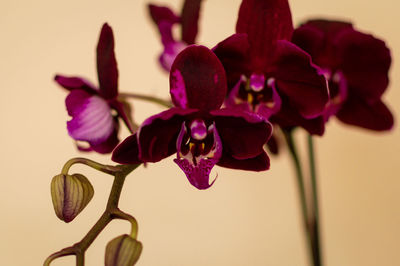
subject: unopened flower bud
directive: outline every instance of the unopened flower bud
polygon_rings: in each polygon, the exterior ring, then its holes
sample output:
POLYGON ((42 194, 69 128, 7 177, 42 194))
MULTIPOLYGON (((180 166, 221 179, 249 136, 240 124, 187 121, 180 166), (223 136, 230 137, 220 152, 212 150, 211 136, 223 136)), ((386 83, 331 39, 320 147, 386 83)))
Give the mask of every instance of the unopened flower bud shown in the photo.
POLYGON ((52 200, 55 212, 58 218, 66 222, 67 223, 73 220, 86 206, 90 201, 94 194, 94 190, 88 179, 84 176, 80 174, 67 175, 61 174, 56 176, 52 179, 51 186, 51 192, 52 200))
POLYGON ((135 264, 139 258, 142 250, 142 246, 141 242, 140 242, 128 235, 125 234, 115 238, 108 243, 106 247, 105 262, 105 266, 131 266, 135 264))

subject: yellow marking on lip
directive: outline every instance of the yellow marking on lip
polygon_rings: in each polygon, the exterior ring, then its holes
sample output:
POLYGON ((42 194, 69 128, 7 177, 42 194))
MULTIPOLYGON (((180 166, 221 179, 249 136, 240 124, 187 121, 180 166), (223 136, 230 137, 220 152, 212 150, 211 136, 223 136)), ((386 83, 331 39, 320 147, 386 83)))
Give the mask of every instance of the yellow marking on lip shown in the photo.
POLYGON ((247 94, 247 99, 248 103, 251 103, 249 104, 253 103, 254 98, 252 94, 248 93, 250 94, 247 94))
POLYGON ((266 105, 267 107, 272 109, 275 105, 275 103, 273 102, 267 102, 266 105))

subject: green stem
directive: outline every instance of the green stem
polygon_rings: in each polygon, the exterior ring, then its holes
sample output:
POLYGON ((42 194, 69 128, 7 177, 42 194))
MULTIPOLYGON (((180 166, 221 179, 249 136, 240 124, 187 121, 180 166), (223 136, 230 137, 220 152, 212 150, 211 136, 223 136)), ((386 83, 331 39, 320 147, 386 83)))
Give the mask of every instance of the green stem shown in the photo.
POLYGON ((93 168, 97 170, 111 175, 115 175, 117 172, 121 171, 121 168, 116 166, 104 165, 96 162, 89 159, 77 157, 78 158, 73 158, 66 162, 62 169, 62 174, 67 175, 69 170, 72 166, 72 165, 80 163, 88 166, 93 168))
POLYGON ((82 252, 77 252, 76 255, 76 266, 84 266, 84 252, 80 253, 82 252))
POLYGON ((319 263, 315 265, 322 266, 322 260, 320 236, 320 225, 318 199, 317 185, 317 181, 315 161, 315 157, 313 140, 311 135, 308 135, 308 149, 310 169, 311 180, 312 192, 312 212, 310 216, 311 218, 310 224, 312 241, 313 243, 314 253, 316 257, 315 260, 319 263))
POLYGON ((113 217, 113 213, 118 209, 118 205, 123 186, 126 176, 132 171, 140 165, 130 165, 126 166, 121 166, 122 171, 116 173, 112 187, 107 204, 106 209, 103 214, 97 222, 81 241, 76 244, 79 248, 80 251, 85 252, 89 246, 90 246, 100 233, 108 224, 108 223, 112 221, 113 217))
POLYGON ((165 107, 170 108, 173 106, 171 102, 157 97, 146 95, 135 93, 119 93, 119 96, 123 98, 131 98, 148 101, 151 102, 161 105, 165 107))
POLYGON ((114 218, 122 219, 130 222, 131 224, 131 231, 130 236, 135 239, 137 238, 138 226, 136 219, 132 216, 131 215, 121 211, 121 210, 118 209, 113 212, 114 218))
MULTIPOLYGON (((84 266, 84 256, 85 252, 105 227, 115 218, 114 214, 119 211, 118 206, 119 201, 125 179, 127 175, 139 166, 139 164, 136 165, 128 165, 124 166, 122 165, 113 167, 115 179, 114 180, 105 211, 96 223, 84 237, 78 242, 72 246, 64 249, 49 256, 44 263, 44 266, 49 266, 51 262, 55 259, 63 256, 72 255, 76 255, 76 266, 84 266)), ((82 158, 75 158, 67 162, 63 169, 65 168, 68 173, 69 167, 75 163, 82 162, 82 159, 84 159, 85 164, 89 161, 91 165, 102 165, 95 162, 82 158)), ((137 224, 136 226, 136 232, 137 230, 137 224)))
POLYGON ((305 190, 304 179, 302 171, 302 169, 295 142, 293 136, 292 131, 284 131, 284 133, 289 149, 294 165, 296 173, 296 178, 300 200, 303 221, 306 231, 307 234, 308 232, 308 210, 305 190))
POLYGON ((47 258, 44 263, 43 266, 49 266, 52 261, 58 258, 71 255, 75 255, 76 253, 76 249, 75 251, 74 247, 68 247, 58 252, 54 253, 47 258))
POLYGON ((312 237, 310 231, 310 225, 308 215, 309 214, 305 189, 304 178, 300 161, 297 150, 296 144, 293 135, 292 130, 283 130, 284 135, 291 155, 296 173, 296 177, 298 190, 298 195, 299 195, 302 213, 302 217, 304 229, 307 239, 309 253, 312 258, 314 266, 320 265, 316 263, 316 257, 314 254, 313 242, 312 237))

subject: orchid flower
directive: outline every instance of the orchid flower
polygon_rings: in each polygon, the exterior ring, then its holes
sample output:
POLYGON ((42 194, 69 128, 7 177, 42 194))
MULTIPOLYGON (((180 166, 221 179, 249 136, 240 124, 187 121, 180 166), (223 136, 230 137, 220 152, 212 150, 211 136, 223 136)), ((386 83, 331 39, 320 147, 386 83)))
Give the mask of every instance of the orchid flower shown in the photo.
POLYGON ((258 171, 267 170, 269 166, 269 159, 262 147, 271 135, 272 125, 260 116, 231 109, 220 109, 225 97, 227 89, 225 72, 221 63, 212 51, 205 47, 192 45, 181 52, 173 63, 170 74, 170 93, 175 107, 153 116, 144 121, 137 132, 126 139, 114 150, 112 158, 115 162, 125 164, 133 164, 145 162, 157 162, 171 155, 176 153, 175 163, 183 170, 191 184, 199 189, 208 189, 214 182, 209 182, 210 171, 215 164, 229 168, 258 171))
POLYGON ((185 0, 182 10, 181 16, 177 16, 172 10, 166 7, 149 4, 148 6, 150 13, 152 19, 157 26, 159 31, 164 49, 159 58, 159 61, 162 66, 168 73, 176 56, 185 48, 190 44, 194 44, 198 31, 198 22, 200 11, 201 0, 185 0), (179 40, 176 40, 173 35, 172 29, 175 24, 179 24, 181 27, 181 35, 179 40))
POLYGON ((389 83, 388 73, 391 62, 390 50, 386 46, 384 42, 371 35, 360 32, 354 29, 350 23, 338 21, 318 20, 311 20, 295 30, 292 41, 309 52, 315 63, 322 67, 329 82, 330 99, 323 116, 327 120, 334 115, 341 121, 347 124, 378 131, 391 129, 393 125, 393 116, 381 98, 389 83))
POLYGON ((119 126, 118 121, 118 117, 122 118, 130 130, 134 130, 130 116, 130 109, 127 103, 118 99, 118 71, 114 51, 114 39, 112 29, 108 24, 104 24, 101 31, 97 47, 97 67, 99 87, 97 87, 84 78, 78 77, 70 77, 59 75, 55 75, 55 81, 64 88, 70 91, 65 101, 68 114, 73 118, 67 124, 67 129, 70 136, 77 141, 84 141, 88 143, 90 147, 84 147, 78 144, 77 145, 80 150, 87 151, 95 151, 101 153, 110 153, 119 142, 118 135, 119 126), (117 115, 113 114, 114 109, 117 115))
POLYGON ((304 127, 309 133, 322 135, 324 131, 324 120, 319 117, 324 110, 329 98, 326 80, 320 68, 313 64, 309 55, 290 41, 292 36, 293 30, 290 8, 287 0, 243 0, 241 4, 236 29, 236 33, 218 44, 213 50, 222 62, 227 74, 229 94, 225 103, 227 107, 232 107, 256 113, 285 128, 300 126, 304 127))

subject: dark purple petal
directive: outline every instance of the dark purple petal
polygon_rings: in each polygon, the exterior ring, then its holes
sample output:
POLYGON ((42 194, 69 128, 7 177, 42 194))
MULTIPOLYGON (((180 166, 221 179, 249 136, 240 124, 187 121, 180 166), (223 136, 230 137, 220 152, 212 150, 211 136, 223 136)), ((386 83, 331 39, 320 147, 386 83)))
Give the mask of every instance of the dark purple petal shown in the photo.
POLYGON ((151 18, 157 25, 161 23, 162 22, 168 22, 172 24, 176 23, 180 21, 180 18, 174 14, 174 13, 170 8, 166 7, 149 4, 148 6, 151 18))
POLYGON ((198 110, 189 109, 173 108, 153 116, 144 121, 138 132, 139 150, 139 158, 144 162, 157 162, 167 157, 176 152, 176 142, 182 123, 188 115, 195 113, 198 110))
POLYGON ((219 108, 223 102, 227 91, 225 71, 221 63, 213 52, 204 46, 191 45, 180 53, 175 60, 172 66, 170 76, 170 91, 173 102, 176 106, 183 108, 193 108, 207 111, 219 108))
POLYGON ((350 93, 367 100, 375 100, 379 99, 387 87, 389 82, 388 73, 391 62, 390 50, 386 46, 384 42, 375 38, 371 35, 365 34, 351 29, 346 31, 342 32, 338 38, 338 50, 337 54, 342 60, 342 64, 339 66, 346 78, 348 85, 351 89, 350 93))
POLYGON ((115 58, 114 49, 114 39, 112 29, 106 22, 102 27, 97 47, 97 68, 100 92, 104 98, 109 99, 116 97, 118 93, 118 74, 117 63, 115 58))
POLYGON ((320 115, 323 111, 329 99, 329 95, 327 86, 327 82, 321 70, 311 62, 311 58, 308 54, 292 43, 285 41, 278 41, 277 57, 272 72, 273 77, 276 78, 276 85, 279 91, 279 94, 285 94, 293 107, 303 116, 306 118, 312 118, 320 115))
POLYGON ((268 170, 270 167, 270 162, 269 158, 265 152, 263 152, 260 154, 252 158, 244 159, 242 160, 234 158, 228 153, 223 152, 222 156, 219 160, 217 164, 219 166, 234 169, 244 170, 257 171, 261 171, 268 170))
POLYGON ((332 65, 330 58, 324 60, 326 56, 326 49, 325 34, 320 30, 314 27, 310 26, 306 24, 296 29, 295 30, 292 37, 292 42, 308 53, 309 53, 315 63, 327 67, 332 65))
POLYGON ((354 97, 348 99, 336 115, 338 119, 347 124, 356 126, 372 130, 380 131, 389 130, 393 127, 394 122, 393 115, 384 103, 380 100, 375 102, 370 103, 366 102, 359 98, 354 97))
POLYGON ((245 159, 254 157, 263 152, 263 146, 269 138, 272 132, 272 125, 261 117, 252 113, 239 112, 234 109, 222 109, 220 110, 216 110, 211 112, 219 134, 222 141, 223 150, 224 154, 228 154, 232 157, 238 159, 245 159))
POLYGON ((138 144, 137 135, 136 133, 128 137, 117 146, 113 152, 112 157, 111 159, 115 162, 122 164, 138 164, 142 162, 139 158, 139 149, 138 144))
POLYGON ((219 43, 213 48, 213 52, 217 55, 224 67, 226 71, 228 83, 228 90, 234 87, 240 79, 242 75, 250 75, 251 66, 249 63, 249 48, 250 48, 247 37, 247 34, 233 34, 233 35, 219 43))
POLYGON ((182 10, 181 14, 182 32, 182 40, 188 44, 194 44, 198 31, 198 22, 200 13, 201 1, 202 0, 185 0, 182 10))
POLYGON ((278 155, 280 149, 279 148, 278 139, 275 134, 272 134, 270 138, 267 143, 267 147, 271 154, 272 153, 274 155, 278 155))
POLYGON ((353 26, 349 23, 340 21, 316 20, 310 20, 295 30, 292 37, 292 42, 294 43, 311 55, 315 63, 325 68, 334 69, 337 67, 341 60, 335 54, 335 47, 338 42, 338 34, 344 31, 351 30, 353 26))
POLYGON ((60 75, 56 75, 54 79, 61 86, 67 89, 67 90, 71 90, 80 89, 85 91, 91 94, 97 94, 98 90, 92 83, 87 80, 83 78, 77 77, 69 77, 60 75))
POLYGON ((68 112, 68 114, 72 116, 71 120, 67 122, 67 128, 70 136, 76 140, 86 141, 93 145, 97 145, 107 140, 114 131, 116 127, 116 122, 112 116, 110 107, 106 101, 98 96, 89 94, 82 90, 72 90, 66 99, 66 105, 68 112))
POLYGON ((236 27, 236 33, 247 33, 248 35, 251 50, 250 50, 253 68, 254 71, 261 71, 269 64, 268 60, 271 60, 275 47, 275 42, 278 40, 290 40, 293 32, 293 27, 289 5, 287 0, 243 0, 239 11, 239 15, 236 27))
POLYGON ((307 119, 300 115, 300 114, 295 108, 291 106, 287 99, 283 99, 281 110, 276 114, 271 117, 270 120, 273 124, 277 124, 284 129, 288 128, 288 129, 299 126, 305 129, 309 134, 322 136, 324 132, 325 128, 325 120, 322 115, 312 119, 307 119))
POLYGON ((108 103, 112 106, 112 108, 116 110, 118 115, 123 121, 132 134, 135 130, 135 124, 133 120, 132 115, 133 108, 129 102, 122 100, 113 100, 108 103))

